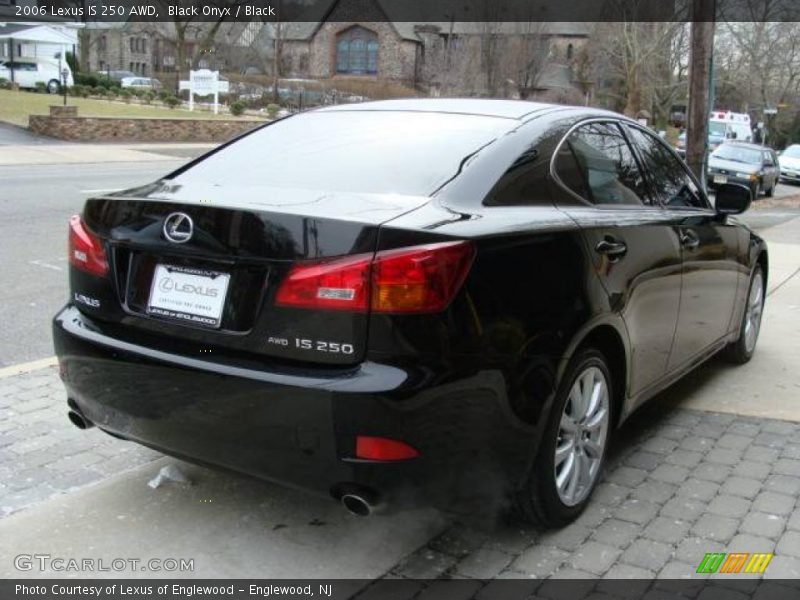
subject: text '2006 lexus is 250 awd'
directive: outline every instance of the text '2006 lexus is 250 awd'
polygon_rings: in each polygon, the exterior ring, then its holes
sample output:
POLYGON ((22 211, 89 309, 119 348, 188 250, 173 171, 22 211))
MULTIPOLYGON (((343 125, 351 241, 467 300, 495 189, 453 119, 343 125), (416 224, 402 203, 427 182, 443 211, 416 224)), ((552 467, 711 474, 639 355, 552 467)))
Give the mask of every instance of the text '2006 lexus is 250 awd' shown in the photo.
POLYGON ((282 119, 252 131, 148 185, 91 199, 69 225, 70 301, 54 319, 55 344, 73 421, 187 459, 334 496, 355 514, 422 504, 467 511, 476 506, 516 507, 523 517, 551 527, 570 522, 584 509, 598 480, 612 433, 641 403, 720 350, 740 364, 752 357, 759 331, 768 267, 766 243, 731 216, 750 206, 750 191, 733 183, 717 188, 715 209, 683 163, 656 134, 621 115, 600 110, 512 101, 431 99, 389 101, 323 108, 282 119))

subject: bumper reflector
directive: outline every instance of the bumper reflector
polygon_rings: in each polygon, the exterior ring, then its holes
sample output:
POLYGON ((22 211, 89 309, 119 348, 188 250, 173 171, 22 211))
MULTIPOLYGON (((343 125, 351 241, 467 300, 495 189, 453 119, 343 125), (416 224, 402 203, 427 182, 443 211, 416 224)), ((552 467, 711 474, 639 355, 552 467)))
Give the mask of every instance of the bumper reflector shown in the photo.
POLYGON ((356 441, 356 458, 369 460, 384 461, 398 461, 407 460, 420 456, 419 452, 414 448, 403 442, 386 438, 365 436, 357 436, 356 441))

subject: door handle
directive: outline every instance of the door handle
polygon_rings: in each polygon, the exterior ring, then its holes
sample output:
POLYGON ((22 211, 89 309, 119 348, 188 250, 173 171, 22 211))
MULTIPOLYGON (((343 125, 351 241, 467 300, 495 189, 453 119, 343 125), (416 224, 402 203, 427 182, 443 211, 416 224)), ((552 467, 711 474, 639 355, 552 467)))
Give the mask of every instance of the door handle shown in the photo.
POLYGON ((681 230, 680 236, 680 240, 683 247, 690 250, 694 250, 698 248, 700 243, 699 237, 697 235, 693 230, 689 229, 685 230, 681 230))
POLYGON ((607 255, 611 261, 616 260, 622 257, 627 251, 627 247, 625 243, 610 237, 607 237, 597 243, 594 250, 600 254, 607 255))

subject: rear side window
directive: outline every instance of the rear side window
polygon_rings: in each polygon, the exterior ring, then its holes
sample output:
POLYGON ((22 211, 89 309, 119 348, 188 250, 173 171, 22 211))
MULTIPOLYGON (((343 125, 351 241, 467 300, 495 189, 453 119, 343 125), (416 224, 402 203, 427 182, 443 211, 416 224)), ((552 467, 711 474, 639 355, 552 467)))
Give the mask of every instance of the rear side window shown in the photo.
POLYGON ((706 208, 707 204, 702 194, 689 174, 687 169, 674 155, 658 137, 635 127, 626 126, 631 139, 638 149, 650 176, 654 192, 659 202, 665 206, 672 207, 685 207, 706 208))
POLYGON ((564 184, 581 197, 596 205, 642 205, 649 204, 646 184, 638 164, 630 147, 618 126, 613 123, 590 123, 580 127, 570 134, 561 146, 555 161, 555 173, 564 184))
POLYGON ((482 116, 404 111, 336 110, 307 113, 284 119, 251 134, 213 154, 178 175, 179 180, 189 183, 198 182, 215 185, 307 189, 323 192, 381 193, 405 195, 429 195, 460 172, 469 157, 518 124, 513 120, 482 116))

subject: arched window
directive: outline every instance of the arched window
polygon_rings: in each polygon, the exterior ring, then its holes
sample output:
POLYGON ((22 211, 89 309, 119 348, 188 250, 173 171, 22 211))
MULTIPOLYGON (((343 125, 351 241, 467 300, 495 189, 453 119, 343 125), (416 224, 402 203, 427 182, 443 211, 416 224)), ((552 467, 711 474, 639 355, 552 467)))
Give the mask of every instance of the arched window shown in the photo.
POLYGON ((337 35, 336 54, 336 72, 342 74, 376 74, 379 44, 377 34, 360 26, 355 26, 337 35))

